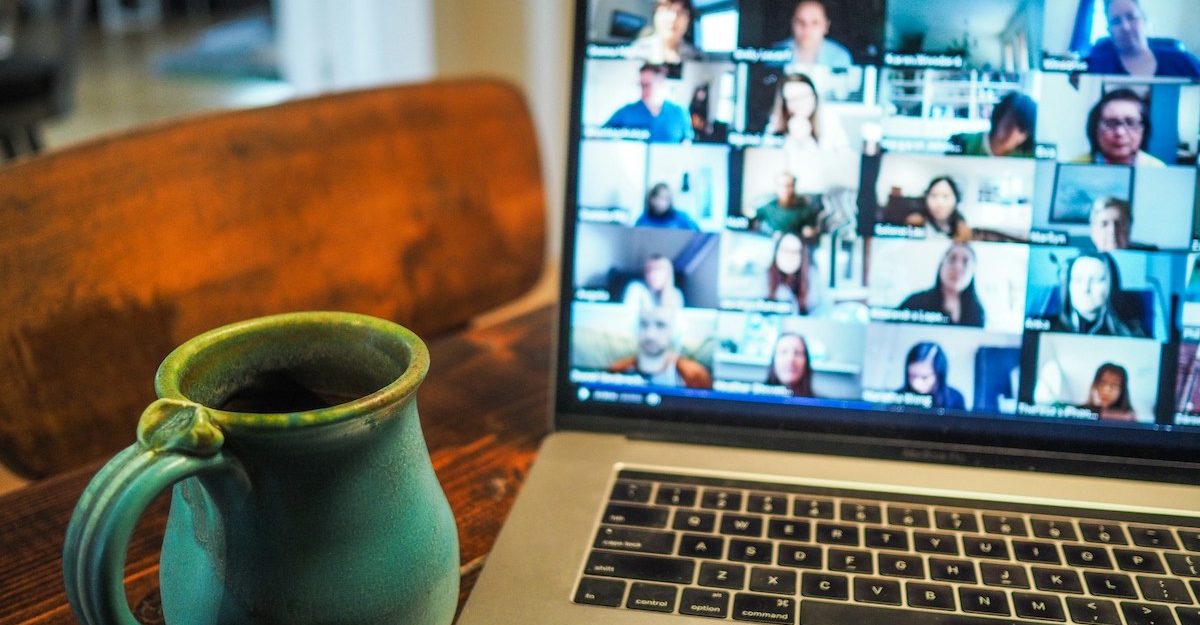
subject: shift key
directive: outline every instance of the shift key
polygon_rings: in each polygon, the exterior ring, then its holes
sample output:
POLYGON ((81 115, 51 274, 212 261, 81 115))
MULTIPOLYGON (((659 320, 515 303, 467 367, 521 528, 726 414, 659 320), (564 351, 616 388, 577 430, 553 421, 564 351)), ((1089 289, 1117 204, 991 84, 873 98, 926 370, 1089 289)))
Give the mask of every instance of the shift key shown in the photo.
POLYGON ((682 584, 692 583, 696 563, 690 560, 611 552, 593 551, 588 558, 584 573, 590 575, 682 584))
POLYGON ((668 515, 668 509, 642 506, 617 504, 609 504, 605 510, 602 522, 607 524, 662 528, 666 526, 668 515))

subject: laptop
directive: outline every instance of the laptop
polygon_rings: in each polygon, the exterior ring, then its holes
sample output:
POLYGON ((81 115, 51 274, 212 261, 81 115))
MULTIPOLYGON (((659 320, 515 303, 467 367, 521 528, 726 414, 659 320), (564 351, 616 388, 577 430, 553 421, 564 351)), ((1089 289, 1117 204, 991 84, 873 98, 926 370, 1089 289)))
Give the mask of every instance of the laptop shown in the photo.
POLYGON ((1200 624, 1200 239, 1197 198, 1200 113, 1200 17, 1174 0, 691 0, 579 0, 576 9, 569 162, 553 409, 554 431, 544 444, 459 620, 464 625, 754 622, 826 625, 1200 624))

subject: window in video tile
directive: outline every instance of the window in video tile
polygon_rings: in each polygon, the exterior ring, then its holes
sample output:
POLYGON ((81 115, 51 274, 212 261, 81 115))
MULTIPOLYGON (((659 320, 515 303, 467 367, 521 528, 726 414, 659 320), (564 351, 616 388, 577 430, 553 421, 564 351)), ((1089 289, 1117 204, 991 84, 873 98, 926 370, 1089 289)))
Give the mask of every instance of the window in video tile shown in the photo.
POLYGON ((714 358, 715 389, 730 392, 782 397, 857 399, 861 396, 862 361, 865 349, 865 325, 825 319, 745 313, 722 312, 717 319, 718 349, 714 358))
POLYGON ((1045 52, 1041 68, 1049 72, 1088 72, 1100 74, 1200 79, 1200 60, 1193 51, 1200 49, 1200 24, 1194 3, 1178 0, 1053 0, 1046 4, 1043 36, 1045 52))
POLYGON ((865 359, 863 378, 863 399, 877 403, 939 410, 952 410, 1010 414, 1015 412, 1018 394, 1021 342, 1020 335, 997 334, 971 329, 872 323, 868 328, 866 341, 871 347, 871 357, 865 359))

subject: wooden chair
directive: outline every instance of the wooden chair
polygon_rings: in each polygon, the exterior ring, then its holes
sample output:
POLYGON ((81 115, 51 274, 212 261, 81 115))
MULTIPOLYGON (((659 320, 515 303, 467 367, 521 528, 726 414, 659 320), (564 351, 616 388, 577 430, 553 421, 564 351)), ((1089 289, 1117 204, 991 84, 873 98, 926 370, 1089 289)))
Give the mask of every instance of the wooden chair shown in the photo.
POLYGON ((175 346, 206 329, 249 317, 306 309, 338 309, 394 319, 426 337, 464 326, 472 317, 523 294, 536 282, 543 265, 544 207, 535 134, 524 101, 512 88, 492 81, 434 83, 332 95, 264 108, 212 114, 143 129, 0 168, 0 394, 0 461, 24 477, 42 477, 112 453, 132 441, 137 417, 153 396, 152 379, 160 360, 175 346))

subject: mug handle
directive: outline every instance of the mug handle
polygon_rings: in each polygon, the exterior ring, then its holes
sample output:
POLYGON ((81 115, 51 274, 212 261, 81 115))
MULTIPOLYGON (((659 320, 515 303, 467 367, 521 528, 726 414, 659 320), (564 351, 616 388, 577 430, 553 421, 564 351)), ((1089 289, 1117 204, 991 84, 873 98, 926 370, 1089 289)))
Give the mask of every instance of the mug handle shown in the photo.
POLYGON ((239 463, 223 450, 224 434, 213 422, 208 411, 198 404, 176 399, 160 399, 147 406, 138 423, 138 442, 118 454, 97 473, 84 491, 70 520, 63 552, 64 581, 68 599, 77 618, 85 625, 140 625, 132 614, 125 596, 124 569, 128 544, 133 530, 146 508, 160 493, 183 479, 210 472, 231 469, 244 476, 239 463))

